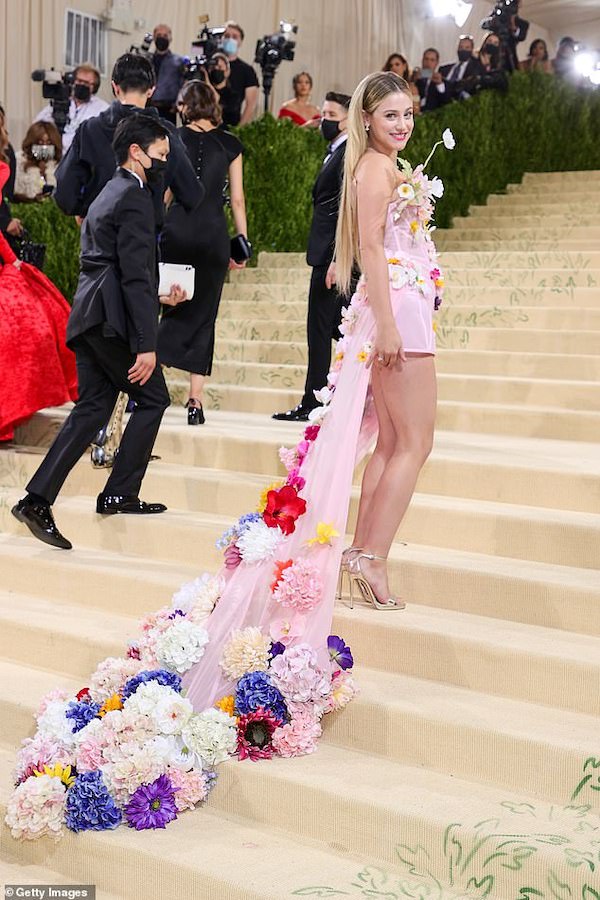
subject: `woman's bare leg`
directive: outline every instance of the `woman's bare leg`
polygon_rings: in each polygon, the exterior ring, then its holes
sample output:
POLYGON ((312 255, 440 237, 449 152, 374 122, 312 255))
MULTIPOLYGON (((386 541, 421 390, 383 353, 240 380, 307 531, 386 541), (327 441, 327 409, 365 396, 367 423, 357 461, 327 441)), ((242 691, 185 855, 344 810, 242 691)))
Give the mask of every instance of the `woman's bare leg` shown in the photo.
POLYGON ((194 373, 190 373, 190 398, 197 399, 201 405, 203 402, 203 393, 206 376, 194 373))

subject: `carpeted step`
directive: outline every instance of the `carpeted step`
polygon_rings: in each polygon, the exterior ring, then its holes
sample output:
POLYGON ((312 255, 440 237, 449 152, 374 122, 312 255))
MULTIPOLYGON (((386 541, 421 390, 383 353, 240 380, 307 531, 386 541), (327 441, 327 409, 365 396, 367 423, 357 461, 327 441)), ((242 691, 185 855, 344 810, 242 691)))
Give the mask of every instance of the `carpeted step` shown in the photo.
POLYGON ((536 203, 535 209, 528 213, 524 211, 517 212, 511 212, 499 206, 470 206, 469 216, 457 216, 452 219, 452 229, 459 229, 463 233, 472 229, 480 229, 488 226, 493 227, 497 223, 503 227, 551 229, 574 225, 581 227, 600 227, 600 206, 596 211, 588 210, 587 206, 578 212, 558 212, 553 205, 548 204, 543 211, 536 203))

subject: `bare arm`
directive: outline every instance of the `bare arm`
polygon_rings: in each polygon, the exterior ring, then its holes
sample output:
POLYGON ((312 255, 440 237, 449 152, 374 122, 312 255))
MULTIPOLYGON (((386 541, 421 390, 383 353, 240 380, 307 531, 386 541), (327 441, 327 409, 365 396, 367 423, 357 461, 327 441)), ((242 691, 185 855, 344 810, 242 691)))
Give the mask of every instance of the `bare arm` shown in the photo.
POLYGON ((359 243, 362 268, 366 278, 369 301, 376 321, 376 336, 374 354, 377 361, 384 365, 393 365, 403 357, 402 343, 393 315, 390 298, 388 265, 384 245, 384 235, 388 208, 397 180, 396 168, 389 159, 380 154, 366 154, 357 171, 357 204, 359 243))
POLYGON ((231 207, 236 230, 237 233, 247 236, 247 223, 244 192, 243 187, 243 158, 241 152, 231 163, 229 167, 229 179, 230 185, 231 207))
POLYGON ((259 92, 258 86, 250 86, 245 89, 245 100, 244 107, 239 125, 245 125, 253 119, 258 100, 259 92))

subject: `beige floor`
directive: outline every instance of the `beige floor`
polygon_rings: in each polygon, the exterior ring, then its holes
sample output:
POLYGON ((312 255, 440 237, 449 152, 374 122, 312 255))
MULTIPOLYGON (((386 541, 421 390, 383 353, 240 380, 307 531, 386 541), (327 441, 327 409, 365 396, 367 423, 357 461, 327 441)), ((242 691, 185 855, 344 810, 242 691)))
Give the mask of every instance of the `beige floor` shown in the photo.
MULTIPOLYGON (((600 246, 600 176, 600 172, 531 175, 437 236, 449 285, 437 325, 440 402, 435 448, 390 555, 394 581, 409 607, 394 617, 341 603, 333 625, 353 646, 361 696, 342 713, 329 718, 318 754, 301 759, 225 764, 207 808, 183 815, 163 833, 137 834, 123 827, 112 833, 71 835, 59 844, 18 845, 2 826, 0 871, 6 882, 96 883, 99 900, 123 898, 274 900, 292 896, 443 900, 464 898, 584 900, 600 899, 600 246)), ((258 269, 234 274, 224 292, 206 426, 190 430, 177 404, 167 413, 143 490, 145 498, 165 500, 170 511, 150 521, 126 517, 101 521, 92 510, 105 476, 81 460, 54 509, 60 526, 76 545, 68 555, 28 539, 8 512, 67 410, 46 410, 20 430, 16 445, 0 453, 0 808, 7 802, 14 749, 32 729, 32 711, 49 686, 80 688, 101 657, 120 654, 140 615, 166 602, 179 583, 220 563, 213 541, 233 518, 254 507, 259 490, 279 475, 278 446, 296 441, 300 427, 271 421, 269 414, 298 402, 304 377, 307 270, 301 254, 262 254, 258 269)), ((186 397, 185 376, 173 370, 168 375, 175 400, 186 397)), ((356 515, 358 472, 350 513, 356 515)))

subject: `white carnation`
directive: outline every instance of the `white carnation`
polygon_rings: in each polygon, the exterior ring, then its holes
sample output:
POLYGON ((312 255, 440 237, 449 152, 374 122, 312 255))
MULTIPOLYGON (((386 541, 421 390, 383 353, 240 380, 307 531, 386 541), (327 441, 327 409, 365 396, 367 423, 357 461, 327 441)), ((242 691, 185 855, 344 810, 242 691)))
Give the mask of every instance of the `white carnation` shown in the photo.
POLYGON ((155 680, 152 680, 139 685, 134 693, 125 700, 123 710, 129 715, 140 715, 151 716, 156 706, 164 702, 167 703, 174 698, 181 696, 169 686, 161 684, 155 680))
POLYGON ((208 632, 201 626, 182 618, 178 617, 169 628, 158 637, 155 648, 155 655, 161 665, 180 674, 185 672, 201 659, 205 651, 205 647, 209 640, 208 632))
POLYGON ((283 539, 279 528, 270 528, 262 519, 250 523, 236 542, 243 560, 247 563, 254 563, 262 561, 273 555, 283 539))
POLYGON ((213 576, 205 572, 203 575, 190 582, 183 584, 173 596, 171 605, 175 609, 180 609, 185 613, 189 613, 193 608, 195 612, 205 611, 207 616, 214 607, 222 592, 224 585, 224 580, 217 576, 213 576))
POLYGON ((330 407, 328 406, 319 406, 311 410, 308 416, 310 423, 314 425, 321 424, 329 411, 330 407))
POLYGON ((72 748, 75 744, 75 736, 73 732, 73 728, 75 720, 66 718, 66 711, 71 701, 55 700, 47 704, 45 711, 37 717, 38 729, 48 739, 54 739, 61 742, 67 747, 72 748))
POLYGON ((204 767, 213 767, 224 761, 235 751, 237 744, 237 729, 236 720, 228 714, 216 708, 210 708, 198 714, 193 715, 182 733, 182 738, 186 747, 202 761, 204 767))

